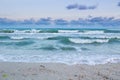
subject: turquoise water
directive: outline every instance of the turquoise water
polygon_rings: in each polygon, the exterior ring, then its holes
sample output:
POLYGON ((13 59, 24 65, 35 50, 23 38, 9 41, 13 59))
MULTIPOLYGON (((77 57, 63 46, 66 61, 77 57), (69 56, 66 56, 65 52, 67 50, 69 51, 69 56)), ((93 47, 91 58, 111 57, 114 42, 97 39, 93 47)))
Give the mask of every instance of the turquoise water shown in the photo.
POLYGON ((68 28, 64 29, 58 28, 54 29, 46 28, 32 29, 26 28, 28 29, 22 28, 7 29, 9 28, 5 29, 0 29, 0 61, 11 62, 47 62, 57 62, 69 64, 96 64, 115 63, 120 62, 120 30, 110 29, 67 29, 68 28))

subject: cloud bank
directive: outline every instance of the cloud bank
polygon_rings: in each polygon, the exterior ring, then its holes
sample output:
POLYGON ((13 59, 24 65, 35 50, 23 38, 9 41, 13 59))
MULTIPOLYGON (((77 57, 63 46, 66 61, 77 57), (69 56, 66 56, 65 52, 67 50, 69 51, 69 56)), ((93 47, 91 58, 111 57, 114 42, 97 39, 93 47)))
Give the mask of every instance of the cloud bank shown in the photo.
POLYGON ((5 18, 0 18, 0 25, 9 25, 7 24, 12 25, 22 25, 27 24, 27 25, 31 24, 40 25, 85 25, 83 26, 90 25, 94 25, 98 24, 96 25, 109 26, 120 26, 120 19, 117 19, 113 17, 89 17, 85 19, 80 18, 77 20, 73 20, 69 21, 62 19, 54 19, 54 20, 51 18, 42 18, 36 21, 33 19, 24 20, 20 21, 13 20, 5 18))
POLYGON ((72 5, 68 5, 66 8, 69 10, 73 9, 82 10, 92 10, 97 8, 97 5, 88 6, 84 5, 74 4, 70 4, 72 5))
POLYGON ((54 19, 54 24, 59 25, 68 25, 70 23, 68 21, 61 19, 56 19, 55 21, 54 19))
POLYGON ((43 18, 39 19, 37 22, 36 20, 36 24, 43 24, 47 25, 51 24, 52 20, 51 22, 51 18, 43 18))

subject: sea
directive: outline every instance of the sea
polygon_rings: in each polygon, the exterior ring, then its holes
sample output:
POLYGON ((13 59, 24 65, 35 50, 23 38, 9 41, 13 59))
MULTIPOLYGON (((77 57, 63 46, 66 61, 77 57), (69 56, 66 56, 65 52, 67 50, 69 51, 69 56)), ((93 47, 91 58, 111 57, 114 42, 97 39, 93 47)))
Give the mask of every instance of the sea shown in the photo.
POLYGON ((85 28, 0 28, 0 62, 14 62, 41 63, 63 63, 71 65, 76 64, 85 64, 94 65, 98 64, 115 63, 119 63, 120 61, 120 29, 109 29, 85 28))

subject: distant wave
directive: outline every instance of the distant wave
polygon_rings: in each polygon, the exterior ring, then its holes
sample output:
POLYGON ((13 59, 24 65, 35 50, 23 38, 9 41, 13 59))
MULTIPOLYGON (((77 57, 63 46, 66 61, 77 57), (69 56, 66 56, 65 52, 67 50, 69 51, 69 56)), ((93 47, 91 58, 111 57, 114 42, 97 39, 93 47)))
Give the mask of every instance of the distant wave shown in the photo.
POLYGON ((11 39, 20 40, 24 39, 24 37, 18 37, 12 36, 11 39))
POLYGON ((120 30, 111 30, 107 29, 109 30, 104 30, 105 33, 120 33, 120 30))
POLYGON ((49 51, 53 50, 57 50, 57 48, 53 46, 44 46, 46 47, 36 48, 40 50, 40 49, 43 50, 51 50, 49 51))
POLYGON ((0 30, 0 33, 14 33, 14 30, 4 29, 5 30, 0 30))
POLYGON ((7 39, 9 39, 9 36, 0 36, 0 40, 7 39))
POLYGON ((40 33, 41 30, 32 29, 30 30, 14 30, 14 33, 40 33))
POLYGON ((80 31, 78 30, 58 30, 59 33, 78 33, 80 31))
POLYGON ((9 46, 7 45, 14 46, 12 45, 19 46, 24 46, 29 45, 34 43, 34 41, 0 41, 1 46, 2 45, 6 45, 9 46))
POLYGON ((90 37, 92 36, 86 37, 77 37, 63 36, 32 36, 34 37, 26 36, 0 36, 0 40, 28 40, 28 41, 32 39, 37 40, 55 40, 61 42, 59 43, 67 44, 71 44, 76 43, 77 45, 77 43, 81 44, 85 44, 98 43, 107 43, 120 42, 120 40, 119 36, 117 37, 90 37))
POLYGON ((52 46, 48 46, 37 48, 35 49, 40 50, 51 50, 49 51, 53 50, 57 50, 68 51, 73 51, 74 50, 75 52, 76 48, 74 47, 68 46, 64 47, 66 46, 60 46, 58 47, 54 46, 50 45, 52 46))
POLYGON ((10 39, 15 40, 23 40, 32 39, 36 39, 45 40, 49 38, 50 37, 45 36, 47 37, 34 37, 22 36, 24 37, 20 36, 11 36, 10 39))
POLYGON ((58 29, 29 29, 25 30, 27 29, 19 30, 20 29, 16 30, 18 29, 2 29, 4 30, 0 30, 0 33, 75 33, 88 34, 98 34, 111 33, 120 33, 120 30, 106 30, 108 29, 102 30, 85 30, 83 29, 84 30, 78 29, 72 29, 74 30, 70 29, 66 30, 60 29, 62 30, 58 29))
POLYGON ((92 31, 84 31, 84 34, 104 34, 104 31, 101 31, 96 30, 92 31))
POLYGON ((120 40, 120 36, 118 35, 88 35, 86 36, 87 35, 80 37, 77 38, 84 39, 100 39, 105 40, 103 39, 108 39, 111 40, 109 39, 113 40, 112 39, 116 40, 120 40))
POLYGON ((97 43, 111 43, 120 42, 120 39, 115 38, 105 39, 86 39, 74 38, 69 38, 69 41, 73 43, 74 43, 78 44, 76 43, 84 44, 97 43))

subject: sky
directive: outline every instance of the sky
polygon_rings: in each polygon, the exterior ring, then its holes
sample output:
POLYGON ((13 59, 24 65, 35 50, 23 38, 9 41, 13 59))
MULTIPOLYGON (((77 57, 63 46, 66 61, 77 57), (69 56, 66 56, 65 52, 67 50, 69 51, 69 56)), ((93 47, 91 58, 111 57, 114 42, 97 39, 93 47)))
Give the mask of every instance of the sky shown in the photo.
POLYGON ((92 16, 93 17, 100 17, 98 16, 105 17, 111 17, 120 18, 120 0, 0 0, 0 18, 8 18, 18 20, 34 18, 35 19, 51 17, 51 18, 56 19, 74 20, 80 18, 84 18, 92 16))

